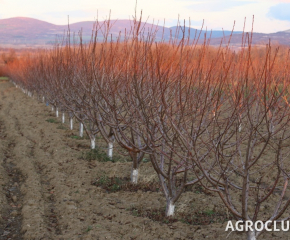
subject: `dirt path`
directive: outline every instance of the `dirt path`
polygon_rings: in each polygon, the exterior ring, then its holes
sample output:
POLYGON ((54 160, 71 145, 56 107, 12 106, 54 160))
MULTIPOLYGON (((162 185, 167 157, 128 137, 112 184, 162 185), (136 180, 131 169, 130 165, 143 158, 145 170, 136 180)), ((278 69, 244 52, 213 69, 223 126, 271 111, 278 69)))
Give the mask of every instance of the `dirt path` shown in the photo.
MULTIPOLYGON (((0 239, 52 239, 56 240, 67 239, 185 239, 225 239, 228 233, 224 231, 226 223, 224 222, 207 225, 190 225, 179 221, 168 224, 150 220, 149 218, 138 216, 138 212, 129 210, 142 208, 147 211, 164 208, 164 198, 160 192, 145 192, 140 190, 136 192, 124 191, 116 191, 111 193, 100 187, 94 186, 93 182, 103 176, 112 177, 130 177, 131 162, 89 162, 80 158, 83 151, 90 149, 88 140, 78 140, 71 137, 77 135, 77 130, 67 130, 65 126, 47 121, 54 117, 50 108, 34 99, 30 98, 14 87, 10 82, 0 80, 0 224, 0 239)), ((208 196, 195 192, 185 192, 177 207, 178 211, 186 212, 194 209, 209 214, 216 208, 226 212, 216 196, 208 196)), ((144 163, 140 171, 140 182, 154 178, 154 173, 150 167, 150 163, 144 163)), ((245 235, 232 233, 228 239, 244 239, 245 235)), ((286 239, 281 235, 267 235, 271 239, 286 239)))

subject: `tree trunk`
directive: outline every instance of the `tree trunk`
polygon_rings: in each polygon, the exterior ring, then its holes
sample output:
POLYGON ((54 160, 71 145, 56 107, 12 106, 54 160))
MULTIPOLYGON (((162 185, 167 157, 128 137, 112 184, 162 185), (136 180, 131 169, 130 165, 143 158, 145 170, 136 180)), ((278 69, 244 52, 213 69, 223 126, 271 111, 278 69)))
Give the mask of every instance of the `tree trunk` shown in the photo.
POLYGON ((91 136, 91 149, 95 149, 95 136, 91 136))
POLYGON ((131 177, 131 181, 133 184, 137 184, 138 180, 138 169, 132 169, 131 177))
POLYGON ((166 209, 166 215, 167 217, 175 215, 174 214, 175 206, 172 200, 167 200, 166 209))
POLYGON ((56 110, 56 117, 59 117, 59 112, 57 107, 56 110))
POLYGON ((80 135, 79 133, 80 137, 83 137, 83 125, 84 124, 80 123, 80 135))
POLYGON ((65 113, 62 113, 62 123, 65 123, 65 113))
POLYGON ((133 151, 131 151, 130 154, 131 158, 133 162, 133 165, 131 175, 131 183, 136 184, 137 184, 138 180, 138 164, 137 153, 133 151))
POLYGON ((73 118, 70 118, 70 130, 73 130, 73 118))
POLYGON ((256 230, 252 231, 250 229, 247 233, 247 240, 256 240, 255 231, 256 230))
POLYGON ((113 156, 113 142, 109 142, 108 147, 108 156, 111 160, 113 156))

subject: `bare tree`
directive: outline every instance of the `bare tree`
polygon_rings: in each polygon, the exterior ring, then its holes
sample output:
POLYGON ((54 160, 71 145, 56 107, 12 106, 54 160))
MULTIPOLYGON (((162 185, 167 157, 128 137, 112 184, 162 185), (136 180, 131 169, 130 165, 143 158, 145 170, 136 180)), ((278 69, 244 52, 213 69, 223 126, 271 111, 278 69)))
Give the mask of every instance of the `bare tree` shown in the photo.
MULTIPOLYGON (((286 67, 281 75, 272 75, 276 55, 271 56, 271 47, 268 46, 264 61, 259 67, 252 65, 251 49, 249 45, 246 54, 241 58, 243 67, 239 68, 240 74, 235 74, 242 77, 229 82, 223 92, 224 103, 214 116, 214 123, 207 131, 212 140, 207 149, 212 152, 208 158, 201 160, 193 159, 199 169, 203 174, 204 178, 201 182, 205 188, 217 193, 221 198, 223 202, 237 220, 250 221, 254 224, 260 219, 264 222, 285 219, 289 219, 290 215, 287 209, 290 203, 290 198, 286 196, 286 191, 289 191, 288 181, 289 177, 289 167, 287 162, 289 158, 290 116, 290 107, 288 103, 289 95, 289 76, 286 67), (269 206, 268 202, 275 202, 274 206, 269 206)), ((265 228, 257 232, 252 225, 247 234, 247 238, 252 240, 261 235, 265 228)), ((199 149, 195 147, 193 153, 198 153, 199 149)))

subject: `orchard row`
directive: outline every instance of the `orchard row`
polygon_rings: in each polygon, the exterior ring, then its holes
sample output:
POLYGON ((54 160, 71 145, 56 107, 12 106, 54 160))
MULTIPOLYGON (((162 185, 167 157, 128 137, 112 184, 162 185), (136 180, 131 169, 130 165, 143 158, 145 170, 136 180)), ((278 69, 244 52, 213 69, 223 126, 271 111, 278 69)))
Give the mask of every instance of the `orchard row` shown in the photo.
MULTIPOLYGON (((262 48, 256 48, 251 45, 252 34, 244 33, 240 49, 236 51, 231 50, 229 43, 222 42, 219 47, 209 47, 209 39, 198 45, 200 35, 193 39, 187 38, 183 27, 177 28, 184 34, 182 39, 173 38, 166 42, 162 40, 156 41, 156 32, 155 28, 147 29, 136 18, 131 30, 113 40, 109 34, 110 21, 105 21, 102 25, 96 22, 90 42, 83 42, 81 35, 72 42, 70 32, 62 43, 56 43, 52 50, 41 50, 31 55, 27 54, 9 65, 9 74, 14 84, 31 96, 36 96, 53 106, 57 113, 67 113, 71 119, 76 118, 80 124, 80 135, 85 131, 91 140, 91 148, 95 148, 95 138, 98 133, 108 145, 108 156, 113 157, 113 148, 116 143, 125 150, 132 160, 131 182, 137 184, 139 167, 145 154, 149 156, 152 165, 158 176, 166 201, 166 216, 173 216, 176 202, 184 191, 185 187, 198 183, 208 190, 219 195, 222 201, 236 219, 246 221, 289 219, 289 200, 286 193, 289 189, 288 182, 290 170, 289 146, 290 126, 289 86, 290 74, 288 52, 284 49, 274 48, 269 44, 262 48), (274 203, 264 212, 265 206, 274 203)), ((262 233, 253 231, 248 233, 254 239, 262 233)))

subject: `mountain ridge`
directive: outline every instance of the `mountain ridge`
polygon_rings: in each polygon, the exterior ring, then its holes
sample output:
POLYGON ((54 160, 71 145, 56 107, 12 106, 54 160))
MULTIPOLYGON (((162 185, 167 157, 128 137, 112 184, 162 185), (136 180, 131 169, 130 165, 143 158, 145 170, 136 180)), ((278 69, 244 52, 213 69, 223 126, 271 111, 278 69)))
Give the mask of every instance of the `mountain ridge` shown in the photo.
MULTIPOLYGON (((54 44, 57 37, 63 37, 68 30, 68 25, 58 25, 34 18, 22 17, 13 17, 15 18, 0 19, 0 47, 11 46, 18 47, 16 46, 25 47, 50 47, 54 44)), ((253 33, 253 44, 262 44, 267 43, 269 38, 275 43, 290 45, 290 30, 280 31, 281 32, 267 34, 263 33, 253 33)), ((93 26, 96 21, 83 21, 81 22, 71 23, 69 26, 71 32, 77 34, 81 31, 84 41, 89 41, 92 34, 93 26)), ((143 22, 142 25, 146 30, 145 32, 151 29, 158 30, 156 36, 156 41, 159 41, 163 38, 166 42, 176 31, 178 26, 165 27, 143 22)), ((202 43, 206 32, 207 38, 211 35, 210 45, 219 45, 223 36, 227 42, 232 32, 228 30, 222 31, 215 30, 209 31, 202 30, 200 37, 200 43, 202 43)), ((125 28, 128 32, 132 26, 132 20, 124 19, 117 20, 112 20, 109 22, 114 23, 110 31, 111 36, 116 39, 120 32, 124 32, 125 28)), ((234 31, 231 37, 231 45, 236 46, 241 45, 242 33, 241 31, 234 31)), ((190 35, 191 39, 199 35, 201 29, 195 29, 186 27, 184 31, 185 35, 188 36, 188 30, 190 30, 190 35)), ((179 31, 178 39, 182 38, 182 31, 179 31)), ((99 23, 103 23, 105 21, 99 21, 99 23)))

